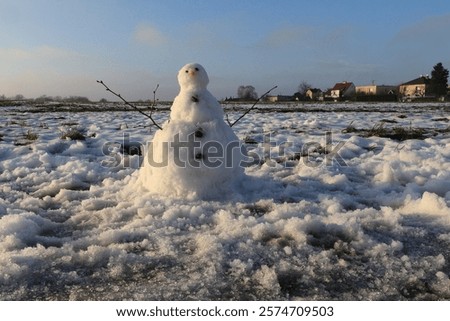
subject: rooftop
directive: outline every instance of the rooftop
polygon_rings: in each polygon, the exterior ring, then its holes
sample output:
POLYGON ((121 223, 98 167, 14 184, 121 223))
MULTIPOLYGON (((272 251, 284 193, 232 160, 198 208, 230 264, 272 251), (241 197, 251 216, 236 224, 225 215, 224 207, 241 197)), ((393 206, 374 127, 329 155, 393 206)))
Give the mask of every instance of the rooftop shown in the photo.
POLYGON ((402 84, 403 85, 417 85, 430 84, 430 78, 427 76, 420 76, 420 77, 410 81, 402 84))
POLYGON ((353 83, 351 82, 342 82, 340 83, 336 83, 334 87, 331 89, 334 90, 344 91, 346 90, 350 87, 351 87, 353 83))

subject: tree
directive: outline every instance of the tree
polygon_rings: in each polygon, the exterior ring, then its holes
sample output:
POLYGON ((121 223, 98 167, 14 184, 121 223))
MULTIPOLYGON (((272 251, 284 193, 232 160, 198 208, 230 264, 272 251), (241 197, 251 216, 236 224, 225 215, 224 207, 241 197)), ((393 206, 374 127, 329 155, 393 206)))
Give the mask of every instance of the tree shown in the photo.
POLYGON ((73 103, 90 103, 90 101, 87 97, 81 96, 72 96, 64 98, 64 102, 73 103))
POLYGON ((38 103, 44 103, 53 101, 53 98, 49 96, 45 95, 43 95, 39 97, 34 99, 35 102, 38 103))
POLYGON ((447 93, 448 87, 448 83, 449 71, 443 67, 442 63, 439 62, 439 63, 434 66, 432 71, 431 74, 431 80, 430 84, 431 88, 431 93, 436 95, 437 96, 445 96, 447 93))
POLYGON ((299 84, 297 92, 293 95, 295 100, 300 101, 305 101, 307 100, 306 93, 311 87, 312 89, 312 85, 305 81, 303 81, 299 84))
POLYGON ((237 91, 237 95, 239 99, 248 100, 254 100, 258 99, 258 95, 256 92, 254 87, 250 85, 245 86, 241 85, 242 86, 239 86, 237 91))
POLYGON ((303 81, 299 84, 298 89, 298 93, 300 93, 300 95, 304 96, 308 90, 308 89, 312 88, 312 85, 305 81, 303 81))

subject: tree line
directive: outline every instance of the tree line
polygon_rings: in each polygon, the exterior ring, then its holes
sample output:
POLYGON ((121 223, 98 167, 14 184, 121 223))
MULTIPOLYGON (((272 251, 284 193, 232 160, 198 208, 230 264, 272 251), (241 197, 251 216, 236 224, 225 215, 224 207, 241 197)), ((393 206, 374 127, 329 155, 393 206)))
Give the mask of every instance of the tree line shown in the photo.
POLYGON ((91 102, 87 97, 81 96, 71 96, 67 97, 55 96, 51 96, 43 95, 37 98, 28 98, 30 99, 25 98, 22 94, 18 94, 12 97, 7 97, 4 95, 0 95, 0 101, 25 101, 39 103, 57 102, 72 103, 91 103, 91 102))

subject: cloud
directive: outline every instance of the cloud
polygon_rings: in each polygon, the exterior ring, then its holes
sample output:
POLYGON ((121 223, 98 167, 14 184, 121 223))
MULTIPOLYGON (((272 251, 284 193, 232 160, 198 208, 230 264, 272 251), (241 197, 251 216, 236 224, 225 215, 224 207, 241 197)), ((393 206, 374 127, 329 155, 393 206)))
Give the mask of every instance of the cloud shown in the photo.
POLYGON ((34 54, 38 55, 38 57, 40 57, 48 59, 71 59, 75 58, 79 59, 84 57, 84 55, 78 52, 61 48, 44 45, 37 47, 34 51, 33 55, 34 54))
POLYGON ((414 24, 402 29, 396 34, 395 34, 390 43, 392 45, 402 45, 406 43, 414 43, 419 45, 417 46, 422 46, 430 44, 439 45, 443 45, 450 42, 450 33, 447 31, 450 30, 450 13, 445 15, 428 17, 414 24))
POLYGON ((283 27, 273 30, 266 35, 259 44, 263 46, 276 49, 278 48, 307 42, 312 38, 313 30, 312 28, 304 26, 286 26, 288 27, 283 27))
POLYGON ((433 16, 427 17, 401 29, 395 33, 387 44, 385 56, 390 58, 387 59, 392 71, 397 71, 397 76, 402 81, 408 80, 420 74, 429 73, 433 65, 440 61, 445 65, 449 64, 450 50, 450 33, 447 31, 450 30, 450 13, 445 15, 433 16))
POLYGON ((167 37, 156 28, 148 24, 141 24, 136 27, 133 33, 133 38, 136 42, 154 47, 165 45, 169 42, 167 37))
POLYGON ((17 61, 30 59, 32 57, 31 52, 23 49, 17 48, 0 48, 0 60, 9 62, 12 61, 17 61))
MULTIPOLYGON (((0 48, 0 60, 3 64, 2 71, 2 76, 0 80, 0 87, 4 91, 10 93, 20 89, 21 92, 26 93, 20 84, 20 79, 22 79, 22 83, 27 83, 32 86, 29 80, 33 80, 36 86, 41 86, 43 78, 50 78, 55 79, 57 83, 62 75, 85 72, 94 69, 92 58, 79 52, 45 45, 29 48, 0 48), (34 75, 40 75, 40 80, 35 80, 38 78, 34 75)), ((26 88, 27 92, 33 88, 26 88)))
POLYGON ((329 71, 337 71, 335 72, 344 71, 352 71, 356 73, 364 73, 373 72, 377 70, 380 66, 376 64, 366 63, 360 63, 353 61, 349 61, 341 58, 337 58, 333 60, 317 60, 317 65, 319 69, 329 71))
POLYGON ((0 60, 5 63, 9 70, 15 70, 27 68, 33 65, 42 67, 50 65, 53 66, 58 63, 67 64, 67 63, 76 61, 81 62, 86 58, 86 56, 78 52, 61 48, 44 45, 27 49, 21 48, 0 48, 0 60))
POLYGON ((93 75, 98 68, 99 59, 79 52, 62 48, 44 45, 28 48, 0 48, 0 60, 3 64, 2 69, 2 77, 0 77, 0 83, 1 93, 10 96, 19 93, 23 94, 27 97, 36 97, 43 94, 52 95, 68 95, 78 91, 81 96, 83 90, 79 90, 88 83, 92 86, 94 86, 95 75, 93 75))
POLYGON ((201 50, 205 50, 209 51, 214 50, 231 50, 234 45, 229 37, 229 34, 220 29, 220 27, 213 26, 202 21, 198 21, 185 26, 185 45, 195 51, 201 50))
POLYGON ((64 58, 77 56, 81 56, 79 53, 72 51, 46 45, 35 47, 30 49, 16 48, 0 48, 0 58, 4 59, 13 60, 25 60, 29 59, 50 58, 64 58))
POLYGON ((326 56, 330 53, 334 55, 346 49, 352 45, 352 41, 355 37, 355 27, 348 25, 343 25, 335 26, 330 29, 322 27, 303 25, 292 25, 275 29, 267 33, 262 40, 257 43, 256 47, 261 48, 265 48, 277 50, 283 49, 290 50, 298 50, 299 54, 325 55, 326 56))

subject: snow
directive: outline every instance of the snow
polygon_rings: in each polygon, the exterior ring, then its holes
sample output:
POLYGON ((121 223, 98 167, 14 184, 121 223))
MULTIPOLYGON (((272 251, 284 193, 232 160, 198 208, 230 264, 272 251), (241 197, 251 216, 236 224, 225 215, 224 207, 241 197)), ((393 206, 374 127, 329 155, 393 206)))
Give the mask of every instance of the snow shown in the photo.
MULTIPOLYGON (((123 154, 122 145, 140 143, 144 146, 154 137, 156 130, 140 114, 133 112, 61 112, 34 113, 32 107, 3 107, 1 111, 0 136, 0 300, 211 300, 218 299, 229 300, 450 300, 450 137, 448 133, 449 104, 368 104, 344 103, 296 106, 302 111, 282 112, 280 105, 261 105, 261 109, 246 115, 233 129, 240 140, 251 138, 255 143, 245 145, 254 161, 246 167, 242 184, 220 198, 206 200, 198 197, 167 196, 136 188, 143 156, 123 154), (385 119, 397 122, 385 126, 425 129, 425 138, 402 141, 341 131, 351 124, 359 129, 369 129, 385 119), (70 128, 78 130, 85 136, 85 140, 60 139, 70 128), (38 135, 38 139, 29 141, 24 137, 28 130, 38 135)), ((155 118, 160 124, 168 119, 168 112, 155 112, 155 118)), ((228 111, 231 121, 243 112, 228 111)))
POLYGON ((209 78, 203 67, 198 64, 187 64, 180 69, 178 76, 180 91, 173 103, 168 120, 164 124, 162 129, 155 133, 151 143, 147 147, 142 168, 137 174, 137 183, 129 186, 134 192, 150 191, 162 195, 187 198, 216 199, 224 199, 224 195, 232 192, 241 181, 243 177, 243 168, 240 164, 245 155, 241 151, 243 146, 231 128, 225 123, 223 109, 217 100, 207 89, 209 78))

